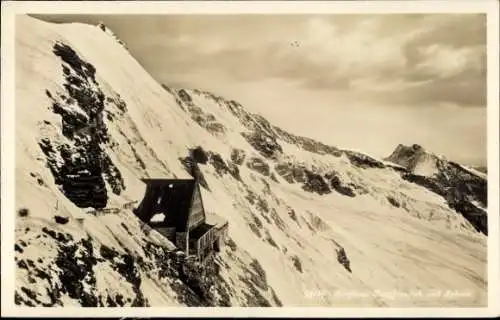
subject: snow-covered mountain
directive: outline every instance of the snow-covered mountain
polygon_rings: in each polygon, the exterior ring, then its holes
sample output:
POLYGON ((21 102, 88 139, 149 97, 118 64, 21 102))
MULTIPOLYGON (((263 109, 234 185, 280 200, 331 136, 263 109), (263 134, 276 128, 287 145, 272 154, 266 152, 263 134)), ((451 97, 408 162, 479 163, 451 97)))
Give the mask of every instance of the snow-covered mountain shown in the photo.
POLYGON ((487 234, 488 230, 487 223, 487 175, 472 168, 467 167, 425 151, 423 147, 418 145, 408 146, 399 145, 396 149, 386 160, 393 162, 407 169, 408 172, 402 175, 403 178, 421 185, 444 197, 447 201, 449 206, 461 214, 474 225, 477 230, 483 233, 487 234))
POLYGON ((433 161, 433 156, 406 155, 407 148, 400 147, 387 160, 380 160, 356 151, 342 150, 311 139, 294 135, 273 125, 261 116, 250 113, 242 105, 211 93, 162 85, 153 79, 105 27, 80 24, 53 24, 23 16, 16 18, 16 204, 17 210, 15 257, 16 265, 16 304, 35 306, 349 306, 485 306, 487 302, 486 231, 486 177, 448 161, 433 161), (173 244, 134 216, 133 209, 146 190, 141 178, 189 178, 193 164, 202 178, 202 196, 206 210, 229 220, 229 239, 211 264, 201 265, 180 259, 173 244), (344 250, 350 262, 349 268, 338 261, 338 252, 344 250))

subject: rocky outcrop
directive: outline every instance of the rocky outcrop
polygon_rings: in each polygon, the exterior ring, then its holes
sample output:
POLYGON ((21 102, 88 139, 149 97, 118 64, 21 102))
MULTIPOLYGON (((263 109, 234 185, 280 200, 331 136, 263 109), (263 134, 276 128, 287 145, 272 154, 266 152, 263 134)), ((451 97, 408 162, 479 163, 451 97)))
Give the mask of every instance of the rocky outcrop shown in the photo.
POLYGON ((401 205, 395 198, 391 196, 388 196, 386 197, 389 203, 393 206, 397 208, 401 207, 401 205))
POLYGON ((340 248, 336 250, 337 256, 337 261, 348 271, 352 273, 350 260, 348 258, 344 248, 342 247, 340 247, 340 248))
POLYGON ((289 183, 293 183, 295 182, 293 177, 292 168, 292 164, 290 163, 277 163, 274 168, 277 173, 282 177, 289 183))
POLYGON ((160 279, 179 279, 172 284, 172 290, 177 293, 179 302, 189 306, 201 306, 205 307, 218 306, 230 307, 231 303, 229 294, 230 290, 230 286, 222 277, 220 273, 221 266, 211 258, 203 264, 196 262, 178 251, 169 251, 162 247, 148 241, 144 250, 149 261, 144 261, 140 263, 141 267, 146 270, 151 270, 159 268, 159 273, 160 279))
POLYGON ((242 177, 241 179, 239 168, 235 163, 231 162, 228 163, 228 168, 229 172, 233 177, 234 178, 239 181, 242 182, 242 177))
POLYGON ((180 161, 184 167, 184 168, 193 178, 198 179, 199 184, 204 188, 210 192, 210 188, 201 169, 200 168, 198 163, 194 157, 192 155, 190 151, 190 153, 187 157, 179 158, 179 162, 180 161))
POLYGON ((416 175, 411 173, 405 173, 400 176, 405 180, 419 185, 420 185, 428 189, 433 192, 438 194, 442 196, 445 194, 444 189, 440 185, 435 179, 429 177, 416 175))
POLYGON ((220 154, 210 151, 205 150, 200 146, 189 149, 189 156, 179 159, 188 173, 194 178, 198 178, 201 186, 210 191, 210 189, 206 180, 199 166, 200 165, 211 165, 219 176, 223 176, 229 174, 235 179, 241 182, 240 170, 239 170, 238 166, 231 161, 225 161, 220 154))
POLYGON ((305 183, 308 181, 307 170, 305 166, 301 164, 295 164, 292 169, 292 176, 295 181, 299 183, 305 183))
POLYGON ((277 159, 278 157, 283 151, 281 146, 276 139, 276 138, 268 134, 261 130, 257 130, 250 133, 242 133, 242 135, 249 143, 252 147, 262 155, 267 158, 273 159, 277 159))
POLYGON ((385 159, 386 160, 392 162, 401 166, 407 169, 408 171, 412 172, 420 160, 422 156, 426 153, 423 147, 417 144, 414 144, 410 147, 399 144, 390 156, 385 159))
POLYGON ((236 165, 240 165, 244 162, 246 155, 244 150, 236 148, 235 148, 231 150, 231 159, 236 165))
POLYGON ((365 169, 370 168, 385 168, 386 166, 380 161, 373 158, 369 156, 358 152, 343 150, 343 152, 347 157, 351 163, 355 166, 365 169))
POLYGON ((324 195, 330 193, 331 193, 331 191, 328 185, 325 181, 322 176, 313 172, 309 170, 305 170, 306 180, 306 181, 302 187, 304 191, 312 192, 316 193, 320 195, 324 195))
POLYGON ((186 90, 182 89, 181 89, 177 91, 179 98, 185 103, 192 106, 193 102, 192 98, 186 90))
POLYGON ((287 162, 280 162, 276 164, 274 168, 277 173, 284 178, 287 182, 292 183, 298 182, 299 183, 304 183, 307 181, 306 170, 306 166, 300 163, 294 163, 289 161, 287 162))
POLYGON ((488 185, 486 177, 479 176, 471 172, 462 166, 452 161, 440 161, 438 164, 439 173, 436 178, 442 185, 451 187, 456 189, 459 194, 466 199, 479 202, 483 207, 487 207, 488 194, 487 193, 488 185))
POLYGON ((305 137, 292 134, 276 126, 273 126, 274 131, 278 134, 279 138, 288 143, 296 145, 307 151, 318 154, 329 154, 338 157, 342 156, 342 152, 338 147, 330 146, 310 138, 305 137))
POLYGON ((446 198, 448 205, 455 210, 460 213, 474 226, 476 230, 485 234, 488 235, 488 220, 487 211, 475 205, 469 201, 462 195, 460 193, 457 189, 453 189, 447 194, 446 198))
MULTIPOLYGON (((16 304, 33 306, 37 305, 50 306, 63 306, 63 295, 77 301, 82 307, 96 307, 129 306, 144 307, 149 305, 142 292, 140 275, 136 261, 129 253, 121 254, 114 249, 103 245, 99 248, 90 236, 76 241, 70 233, 59 232, 43 226, 40 235, 35 238, 44 237, 43 244, 53 241, 56 255, 53 260, 44 261, 52 258, 46 257, 33 261, 20 253, 16 256, 21 265, 20 269, 24 266, 31 283, 39 283, 31 288, 34 290, 22 290, 26 292, 16 292, 16 304), (107 291, 104 295, 100 294, 97 285, 97 274, 100 266, 103 262, 123 277, 125 282, 132 286, 134 293, 134 297, 125 297, 119 293, 113 294, 107 291), (40 297, 44 297, 45 302, 36 300, 40 297)), ((26 246, 35 246, 35 243, 25 243, 21 240, 26 246)))
MULTIPOLYGON (((63 62, 62 68, 65 80, 64 86, 66 92, 55 95, 46 90, 47 96, 53 101, 52 105, 53 111, 61 116, 62 126, 62 134, 71 142, 63 143, 44 138, 39 141, 39 145, 46 157, 48 166, 54 177, 56 184, 61 185, 61 189, 65 196, 79 207, 85 207, 102 208, 106 206, 108 197, 107 192, 106 181, 114 193, 119 195, 125 188, 124 181, 119 170, 103 149, 102 145, 109 142, 107 127, 103 119, 103 111, 105 107, 105 96, 95 78, 96 70, 91 64, 82 60, 72 48, 59 42, 54 45, 53 51, 63 62)), ((117 108, 122 109, 127 107, 120 104, 117 108)))
POLYGON ((207 163, 209 159, 208 153, 200 146, 190 150, 190 154, 196 163, 204 164, 208 164, 207 163))
POLYGON ((262 159, 257 157, 252 157, 248 159, 246 163, 247 167, 267 177, 270 175, 270 168, 268 164, 262 159))
POLYGON ((119 44, 127 50, 128 50, 128 48, 124 42, 116 36, 116 34, 107 26, 102 22, 101 22, 96 26, 98 27, 104 32, 108 34, 114 38, 119 44))
POLYGON ((230 170, 228 166, 220 154, 215 153, 211 152, 210 155, 210 161, 209 159, 210 164, 214 167, 215 171, 221 176, 230 173, 230 170))
POLYGON ((344 183, 336 172, 331 171, 325 175, 325 179, 330 182, 330 186, 339 193, 343 195, 351 197, 355 197, 356 195, 354 191, 350 185, 344 183))
MULTIPOLYGON (((183 89, 175 90, 177 89, 170 89, 169 92, 175 96, 177 103, 183 110, 187 111, 192 119, 211 134, 215 136, 221 136, 225 134, 226 129, 224 125, 217 121, 216 117, 212 114, 204 110, 193 102, 193 98, 187 90, 183 89)), ((165 85, 164 88, 168 88, 165 85)))

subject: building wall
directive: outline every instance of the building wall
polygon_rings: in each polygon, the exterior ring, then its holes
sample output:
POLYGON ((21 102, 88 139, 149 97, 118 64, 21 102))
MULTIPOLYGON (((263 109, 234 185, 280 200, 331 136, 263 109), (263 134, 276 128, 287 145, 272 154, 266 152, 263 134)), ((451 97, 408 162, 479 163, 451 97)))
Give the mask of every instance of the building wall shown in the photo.
POLYGON ((204 211, 200 192, 198 186, 194 189, 193 200, 190 210, 189 222, 189 229, 191 230, 205 221, 205 215, 204 211))

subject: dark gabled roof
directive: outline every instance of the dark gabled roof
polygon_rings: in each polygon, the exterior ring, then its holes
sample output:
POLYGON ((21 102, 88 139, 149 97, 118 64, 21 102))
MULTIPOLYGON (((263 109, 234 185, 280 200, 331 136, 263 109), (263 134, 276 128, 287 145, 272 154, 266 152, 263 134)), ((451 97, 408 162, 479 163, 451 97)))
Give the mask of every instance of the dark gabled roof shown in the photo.
MULTIPOLYGON (((178 232, 185 232, 187 229, 191 201, 196 187, 196 180, 192 179, 142 179, 142 181, 148 185, 147 189, 149 194, 145 195, 145 199, 148 203, 144 204, 143 210, 150 210, 154 208, 160 208, 166 211, 166 217, 165 226, 175 226, 178 232), (159 203, 157 201, 161 199, 159 203)), ((146 218, 148 221, 152 218, 153 214, 149 214, 146 218)))

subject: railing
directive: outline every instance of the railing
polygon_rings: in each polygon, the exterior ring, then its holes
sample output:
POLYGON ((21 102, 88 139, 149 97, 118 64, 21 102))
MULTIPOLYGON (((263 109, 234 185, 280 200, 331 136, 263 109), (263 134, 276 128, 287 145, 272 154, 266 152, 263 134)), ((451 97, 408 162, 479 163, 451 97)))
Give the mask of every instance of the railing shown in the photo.
POLYGON ((207 233, 206 233, 198 240, 200 244, 200 247, 202 250, 207 247, 211 244, 213 239, 217 236, 216 229, 214 228, 210 228, 212 229, 209 229, 207 233))
POLYGON ((95 209, 87 211, 87 213, 95 215, 109 214, 109 213, 113 214, 117 214, 122 210, 127 210, 132 208, 138 201, 133 201, 122 204, 120 207, 109 207, 101 209, 95 209))

